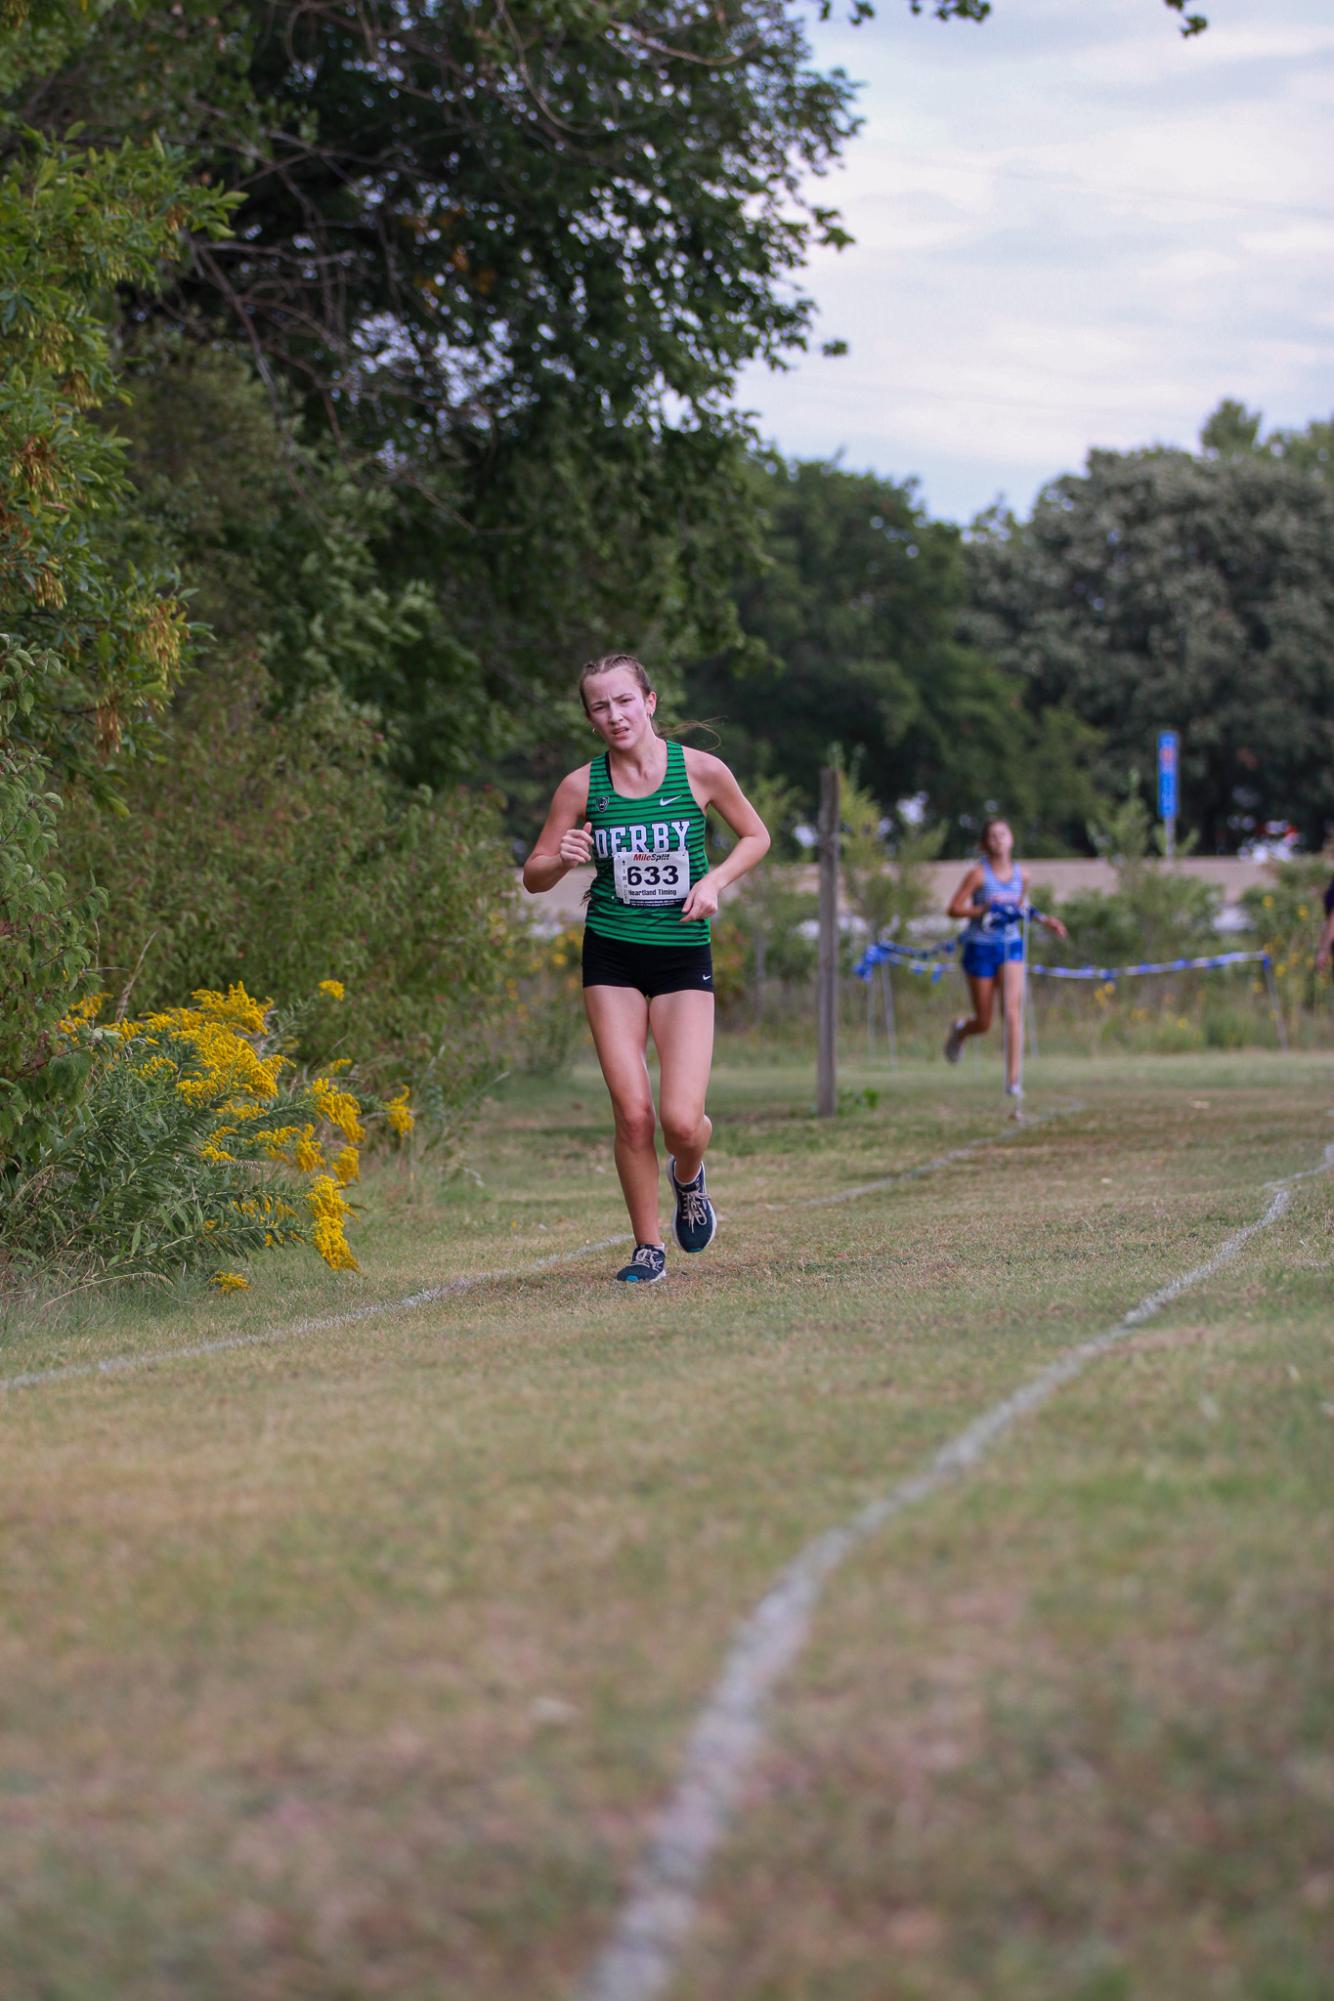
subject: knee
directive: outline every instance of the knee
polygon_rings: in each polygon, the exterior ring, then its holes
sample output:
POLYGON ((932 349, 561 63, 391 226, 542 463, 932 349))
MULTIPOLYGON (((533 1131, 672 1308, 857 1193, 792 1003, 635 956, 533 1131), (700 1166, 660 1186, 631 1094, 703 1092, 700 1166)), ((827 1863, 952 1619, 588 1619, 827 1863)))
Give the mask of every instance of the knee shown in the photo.
POLYGON ((977 1027, 979 1033, 988 1033, 992 1024, 993 1007, 991 1001, 979 1004, 977 1011, 977 1027))
POLYGON ((662 1110, 662 1124, 665 1146, 675 1155, 691 1152, 699 1143, 706 1124, 702 1111, 694 1108, 688 1110, 666 1104, 662 1110))
POLYGON ((652 1146, 655 1137, 656 1121, 651 1099, 627 1105, 617 1104, 615 1108, 615 1121, 617 1138, 635 1149, 639 1149, 652 1146))

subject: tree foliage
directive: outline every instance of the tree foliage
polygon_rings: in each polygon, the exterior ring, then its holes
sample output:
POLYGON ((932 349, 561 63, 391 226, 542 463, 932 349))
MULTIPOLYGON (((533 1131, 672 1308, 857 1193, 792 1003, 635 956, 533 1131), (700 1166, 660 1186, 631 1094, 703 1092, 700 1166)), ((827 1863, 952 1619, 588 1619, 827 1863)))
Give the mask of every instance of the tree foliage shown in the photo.
POLYGON ((1028 523, 995 516, 982 522, 967 551, 973 605, 967 631, 1023 687, 1030 714, 1065 708, 1102 732, 1101 777, 1111 792, 1130 770, 1150 773, 1158 728, 1180 728, 1182 816, 1208 850, 1227 850, 1259 819, 1292 818, 1317 847, 1334 810, 1334 494, 1326 478, 1274 454, 1243 449, 1203 457, 1157 449, 1128 453, 1094 452, 1084 473, 1055 480, 1039 498, 1028 523))
POLYGON ((1008 812, 1032 853, 1041 835, 1078 833, 1097 801, 1086 775, 1092 737, 1076 718, 1031 719, 1024 714, 1020 687, 956 635, 966 599, 962 539, 956 527, 929 519, 912 488, 816 462, 758 468, 755 475, 766 512, 765 560, 736 583, 739 619, 750 652, 715 655, 688 670, 688 698, 693 712, 719 716, 727 753, 745 768, 771 768, 811 799, 819 768, 835 744, 855 763, 858 781, 891 813, 900 799, 925 794, 928 813, 953 829, 956 846, 992 809, 1008 812))
MULTIPOLYGON (((168 302, 152 289, 122 286, 127 338, 168 316, 192 338, 224 342, 250 357, 276 404, 396 488, 407 548, 455 645, 476 659, 499 731, 585 655, 616 641, 659 652, 666 637, 694 651, 735 639, 727 580, 750 541, 744 461, 748 430, 729 402, 738 369, 756 357, 776 362, 809 339, 812 307, 791 281, 813 243, 842 240, 835 215, 804 192, 854 129, 849 79, 813 67, 795 0, 731 0, 702 9, 562 0, 489 0, 467 8, 437 0, 278 0, 262 9, 226 0, 177 0, 98 16, 59 65, 13 96, 25 119, 51 132, 80 117, 99 137, 160 130, 240 201, 227 242, 200 239, 168 302)), ((417 779, 442 775, 410 701, 402 717, 417 779)))
POLYGON ((438 1068, 437 1111, 453 1118, 477 1086, 489 1064, 488 1014, 500 1003, 510 948, 505 913, 511 880, 494 797, 462 788, 409 790, 386 771, 383 741, 372 720, 352 712, 339 692, 329 688, 275 714, 263 669, 233 662, 191 678, 165 724, 165 754, 159 766, 134 773, 127 785, 128 818, 112 822, 83 796, 70 800, 64 846, 73 879, 101 884, 110 904, 99 930, 103 979, 115 991, 132 982, 135 1006, 157 1008, 197 985, 223 990, 239 979, 264 994, 294 995, 333 977, 347 986, 346 1004, 308 1024, 302 1054, 318 1062, 335 1053, 325 1034, 381 1079, 438 1068))
MULTIPOLYGON (((132 746, 141 718, 164 700, 184 642, 185 610, 169 576, 121 561, 115 519, 127 490, 123 450, 88 414, 115 393, 105 307, 110 288, 123 280, 149 285, 191 227, 203 234, 223 228, 226 203, 218 194, 192 186, 182 160, 159 145, 123 143, 105 150, 18 134, 0 173, 0 841, 0 1149, 7 1151, 20 1126, 44 1131, 78 1085, 77 1063, 53 1058, 52 1030, 88 965, 94 901, 69 897, 58 854, 55 779, 75 772, 98 784, 109 762, 132 746)), ((76 8, 48 6, 30 21, 0 15, 0 82, 16 82, 37 50, 64 48, 77 31, 76 8)))

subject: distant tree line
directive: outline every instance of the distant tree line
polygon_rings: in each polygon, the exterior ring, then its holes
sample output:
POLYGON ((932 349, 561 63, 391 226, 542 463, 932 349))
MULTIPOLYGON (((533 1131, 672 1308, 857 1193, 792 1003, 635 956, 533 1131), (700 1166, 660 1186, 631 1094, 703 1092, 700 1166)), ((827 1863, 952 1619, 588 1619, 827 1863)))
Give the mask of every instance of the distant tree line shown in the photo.
POLYGON ((1156 731, 1180 730, 1182 819, 1206 852, 1232 852, 1267 820, 1293 822, 1313 849, 1334 829, 1334 422, 1262 435, 1262 418, 1229 400, 1205 422, 1199 450, 1094 451, 1084 470, 1049 482, 1026 519, 994 510, 965 529, 928 519, 912 487, 827 465, 758 463, 753 474, 765 521, 760 560, 738 575, 734 602, 744 644, 694 661, 687 672, 690 713, 721 716, 731 752, 790 781, 810 804, 817 766, 836 745, 892 817, 900 799, 944 825, 951 850, 967 840, 983 812, 1002 810, 1014 820, 1028 853, 1089 850, 1091 821, 1132 784, 1150 802, 1156 731))

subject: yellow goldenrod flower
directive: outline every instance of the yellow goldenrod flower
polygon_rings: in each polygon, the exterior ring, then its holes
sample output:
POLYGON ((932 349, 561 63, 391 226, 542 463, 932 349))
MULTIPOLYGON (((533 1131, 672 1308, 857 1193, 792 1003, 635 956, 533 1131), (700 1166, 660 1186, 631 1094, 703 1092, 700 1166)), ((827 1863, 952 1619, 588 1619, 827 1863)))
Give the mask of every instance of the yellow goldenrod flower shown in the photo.
POLYGON ((250 1282, 246 1276, 234 1272, 220 1271, 212 1275, 210 1283, 221 1291, 233 1291, 249 1288, 250 1282))
POLYGON ((345 1232, 345 1218, 351 1213, 349 1205, 332 1176, 322 1175, 315 1180, 306 1193, 312 1216, 312 1239, 316 1249, 331 1269, 360 1269, 346 1241, 345 1232))
POLYGON ((94 1021, 106 998, 104 993, 99 992, 85 997, 71 1008, 58 1022, 58 1027, 63 1034, 74 1034, 80 1028, 94 1021))
POLYGON ((328 1077, 316 1077, 311 1084, 311 1092, 319 1112, 350 1142, 360 1142, 365 1135, 360 1120, 360 1105, 350 1093, 337 1089, 328 1077))
POLYGON ((262 1147, 270 1159, 285 1159, 293 1142, 301 1136, 303 1129, 293 1125, 277 1127, 262 1127, 255 1130, 253 1137, 255 1143, 262 1147))
POLYGON ((356 1148, 349 1145, 340 1150, 332 1162, 333 1172, 340 1186, 346 1186, 359 1180, 359 1155, 356 1148))
POLYGON ((345 988, 343 983, 334 979, 326 979, 318 982, 318 991, 336 1001, 341 1002, 345 997, 345 988))
POLYGON ((387 1122, 394 1133, 403 1138, 413 1130, 415 1123, 414 1115, 410 1108, 409 1101, 410 1094, 408 1085, 403 1085, 394 1096, 387 1101, 385 1108, 387 1122))
POLYGON ((206 989, 196 990, 192 996, 198 1005, 198 1012, 209 1020, 242 1028, 252 1034, 263 1034, 273 1003, 271 999, 261 1002, 252 998, 241 983, 231 983, 225 996, 215 991, 206 989))

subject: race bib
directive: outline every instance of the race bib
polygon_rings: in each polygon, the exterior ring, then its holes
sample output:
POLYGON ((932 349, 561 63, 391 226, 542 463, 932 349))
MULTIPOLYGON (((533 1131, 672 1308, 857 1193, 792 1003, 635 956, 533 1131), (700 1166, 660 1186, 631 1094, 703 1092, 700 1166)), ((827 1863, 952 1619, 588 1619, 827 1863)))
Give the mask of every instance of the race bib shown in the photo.
POLYGON ((659 853, 617 853, 614 857, 614 886, 616 898, 623 903, 635 907, 653 907, 678 904, 684 900, 690 889, 690 860, 685 846, 659 853))

